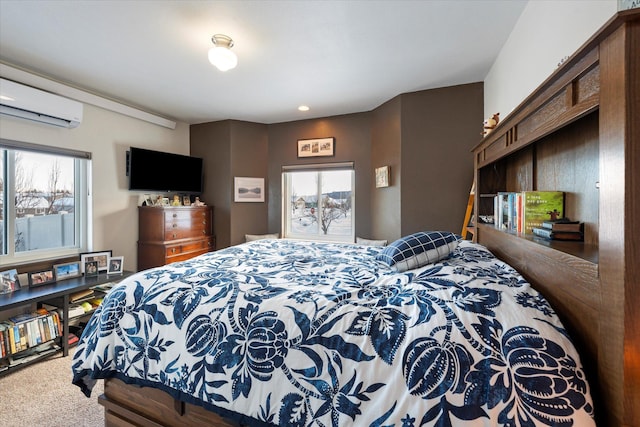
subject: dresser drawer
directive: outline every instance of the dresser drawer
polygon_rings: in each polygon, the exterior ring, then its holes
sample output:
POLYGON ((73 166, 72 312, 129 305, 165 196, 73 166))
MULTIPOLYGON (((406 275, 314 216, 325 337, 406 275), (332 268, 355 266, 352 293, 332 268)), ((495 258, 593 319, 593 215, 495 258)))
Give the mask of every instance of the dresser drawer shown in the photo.
POLYGON ((200 210, 194 211, 184 211, 165 212, 164 235, 164 240, 172 240, 188 238, 196 238, 211 235, 211 220, 209 212, 200 210))
POLYGON ((175 256, 181 254, 188 253, 205 249, 208 251, 212 249, 212 239, 205 239, 207 240, 191 241, 182 244, 168 245, 166 247, 166 256, 169 257, 175 256))

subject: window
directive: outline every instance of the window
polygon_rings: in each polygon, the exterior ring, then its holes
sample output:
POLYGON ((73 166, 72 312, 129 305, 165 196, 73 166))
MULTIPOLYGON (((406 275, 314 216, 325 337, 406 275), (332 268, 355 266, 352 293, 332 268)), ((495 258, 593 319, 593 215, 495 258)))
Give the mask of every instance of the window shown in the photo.
POLYGON ((75 255, 88 249, 89 229, 90 153, 79 152, 0 139, 0 177, 1 181, 0 238, 0 264, 17 264, 40 260, 75 255))
POLYGON ((355 175, 352 163, 341 163, 330 165, 310 165, 295 167, 285 167, 283 171, 283 192, 284 196, 283 217, 283 237, 322 240, 354 242, 355 175))

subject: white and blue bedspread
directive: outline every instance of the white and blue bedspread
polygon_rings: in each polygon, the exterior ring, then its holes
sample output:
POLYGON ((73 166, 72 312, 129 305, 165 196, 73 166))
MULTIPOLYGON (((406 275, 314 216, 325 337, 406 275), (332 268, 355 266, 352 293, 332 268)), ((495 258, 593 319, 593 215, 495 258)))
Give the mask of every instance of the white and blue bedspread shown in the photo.
POLYGON ((259 240, 135 274, 111 290, 86 327, 73 358, 73 380, 88 396, 97 378, 115 377, 130 383, 159 388, 184 401, 193 402, 249 425, 314 426, 386 426, 409 427, 422 425, 593 426, 593 406, 579 357, 552 308, 515 270, 495 258, 483 247, 463 240, 449 259, 400 274, 373 260, 381 247, 280 240, 259 240))

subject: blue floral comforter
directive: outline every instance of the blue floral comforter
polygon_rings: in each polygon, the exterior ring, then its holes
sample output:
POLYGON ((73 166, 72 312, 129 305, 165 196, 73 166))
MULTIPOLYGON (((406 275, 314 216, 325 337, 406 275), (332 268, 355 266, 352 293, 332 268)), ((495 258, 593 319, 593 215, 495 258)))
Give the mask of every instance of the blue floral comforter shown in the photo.
POLYGON ((449 259, 399 274, 373 260, 381 247, 281 240, 261 240, 206 254, 193 259, 141 272, 126 279, 111 290, 86 327, 72 361, 73 381, 89 396, 97 378, 116 377, 131 383, 161 388, 177 398, 197 404, 250 425, 313 426, 388 426, 409 427, 422 425, 593 426, 593 406, 579 357, 550 305, 512 268, 497 259, 483 247, 463 240, 449 259))

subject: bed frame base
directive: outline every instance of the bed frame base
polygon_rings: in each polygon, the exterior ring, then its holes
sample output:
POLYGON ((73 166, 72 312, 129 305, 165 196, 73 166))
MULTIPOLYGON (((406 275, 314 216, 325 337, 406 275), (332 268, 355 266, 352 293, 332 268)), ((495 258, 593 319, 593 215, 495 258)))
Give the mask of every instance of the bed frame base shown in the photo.
POLYGON ((226 419, 199 406, 179 401, 163 391, 147 387, 129 385, 117 379, 106 379, 104 383, 104 393, 98 397, 98 402, 105 407, 105 427, 191 427, 202 426, 225 427, 241 427, 241 424, 226 419))

